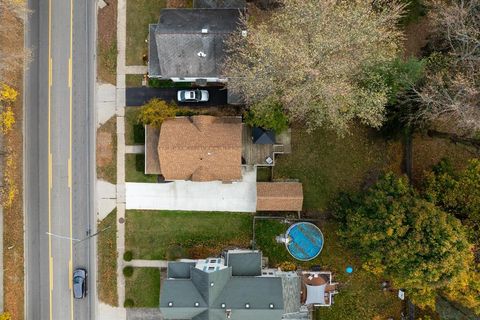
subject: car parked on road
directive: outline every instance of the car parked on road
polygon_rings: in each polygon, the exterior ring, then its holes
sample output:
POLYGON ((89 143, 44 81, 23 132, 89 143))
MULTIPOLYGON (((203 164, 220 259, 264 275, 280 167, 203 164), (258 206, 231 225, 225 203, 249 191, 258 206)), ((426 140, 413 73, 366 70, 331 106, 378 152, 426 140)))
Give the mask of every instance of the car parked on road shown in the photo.
POLYGON ((207 90, 191 89, 187 89, 189 90, 179 90, 177 93, 177 98, 178 102, 207 102, 209 99, 209 94, 207 90))
POLYGON ((85 269, 81 268, 77 268, 73 273, 73 295, 75 299, 81 299, 85 297, 87 293, 86 281, 87 279, 87 272, 85 269))

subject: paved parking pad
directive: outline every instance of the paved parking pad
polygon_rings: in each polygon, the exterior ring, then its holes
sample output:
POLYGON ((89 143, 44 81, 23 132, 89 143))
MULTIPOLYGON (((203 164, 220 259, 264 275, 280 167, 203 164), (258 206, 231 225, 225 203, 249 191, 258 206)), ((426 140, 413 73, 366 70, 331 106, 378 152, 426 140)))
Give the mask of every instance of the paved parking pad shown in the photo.
POLYGON ((256 208, 256 170, 252 169, 243 169, 243 178, 241 182, 223 183, 218 181, 207 182, 178 181, 167 183, 126 183, 126 209, 163 210, 206 211, 247 212, 255 212, 256 208))

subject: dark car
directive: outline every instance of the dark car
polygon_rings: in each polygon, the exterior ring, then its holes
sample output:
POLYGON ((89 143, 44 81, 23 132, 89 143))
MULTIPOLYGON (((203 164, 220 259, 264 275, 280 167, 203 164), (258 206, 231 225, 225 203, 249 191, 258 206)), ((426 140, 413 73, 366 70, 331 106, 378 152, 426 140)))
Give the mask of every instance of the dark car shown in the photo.
POLYGON ((87 292, 86 283, 87 276, 87 272, 85 269, 81 268, 77 268, 73 273, 73 295, 75 299, 81 299, 85 297, 87 292))

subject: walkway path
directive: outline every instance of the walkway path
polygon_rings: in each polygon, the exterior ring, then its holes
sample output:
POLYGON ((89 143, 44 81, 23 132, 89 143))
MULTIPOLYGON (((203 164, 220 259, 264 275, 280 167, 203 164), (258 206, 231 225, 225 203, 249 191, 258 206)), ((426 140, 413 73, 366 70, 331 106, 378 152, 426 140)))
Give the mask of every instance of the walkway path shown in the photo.
POLYGON ((144 145, 129 145, 125 146, 125 153, 130 154, 141 154, 145 153, 145 149, 144 145))
POLYGON ((134 267, 143 267, 162 268, 166 268, 168 262, 164 260, 145 260, 135 259, 137 260, 132 260, 128 262, 125 262, 125 265, 128 265, 134 267))

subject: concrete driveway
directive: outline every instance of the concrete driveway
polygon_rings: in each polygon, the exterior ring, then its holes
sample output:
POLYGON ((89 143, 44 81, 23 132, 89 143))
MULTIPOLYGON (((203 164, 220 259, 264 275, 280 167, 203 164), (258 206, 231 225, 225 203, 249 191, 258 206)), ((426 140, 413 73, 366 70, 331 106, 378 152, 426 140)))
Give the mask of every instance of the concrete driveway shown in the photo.
POLYGON ((245 212, 255 212, 256 208, 256 170, 252 168, 248 169, 242 169, 243 180, 240 182, 234 182, 227 185, 217 181, 213 182, 202 182, 178 181, 167 183, 126 183, 126 209, 163 210, 208 211, 245 212))

